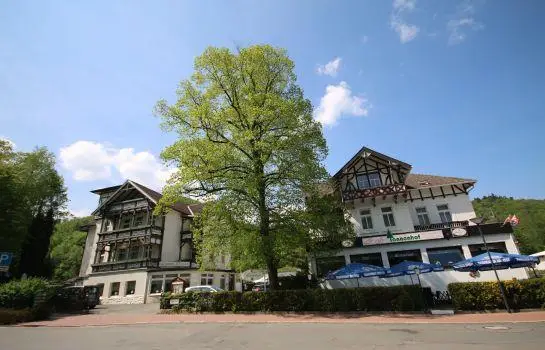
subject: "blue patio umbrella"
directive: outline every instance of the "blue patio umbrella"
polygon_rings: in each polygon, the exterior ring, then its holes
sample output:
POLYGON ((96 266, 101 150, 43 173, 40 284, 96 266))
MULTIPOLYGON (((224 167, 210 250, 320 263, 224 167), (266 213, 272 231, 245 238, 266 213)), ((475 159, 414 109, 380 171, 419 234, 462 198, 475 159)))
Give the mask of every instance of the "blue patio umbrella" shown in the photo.
POLYGON ((383 277, 395 277, 405 275, 410 275, 419 274, 440 271, 444 270, 442 266, 438 265, 420 262, 408 261, 404 261, 395 265, 388 269, 386 275, 383 277))
POLYGON ((351 263, 337 270, 329 272, 325 277, 326 280, 332 280, 351 279, 363 277, 382 276, 386 274, 386 269, 382 267, 367 264, 359 263, 351 263))
POLYGON ((537 257, 515 254, 500 253, 494 252, 490 252, 490 258, 488 253, 484 253, 474 257, 458 262, 453 265, 454 270, 463 272, 478 271, 486 271, 496 269, 521 268, 522 267, 532 267, 540 261, 537 257))

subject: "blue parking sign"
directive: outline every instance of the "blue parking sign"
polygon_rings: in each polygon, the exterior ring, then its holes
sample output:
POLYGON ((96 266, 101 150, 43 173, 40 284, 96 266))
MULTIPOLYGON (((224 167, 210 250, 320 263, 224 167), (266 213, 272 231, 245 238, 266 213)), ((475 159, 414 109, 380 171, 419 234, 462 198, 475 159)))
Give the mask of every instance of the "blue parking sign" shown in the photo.
POLYGON ((11 263, 13 254, 9 252, 0 252, 0 266, 2 267, 6 267, 10 265, 11 263))

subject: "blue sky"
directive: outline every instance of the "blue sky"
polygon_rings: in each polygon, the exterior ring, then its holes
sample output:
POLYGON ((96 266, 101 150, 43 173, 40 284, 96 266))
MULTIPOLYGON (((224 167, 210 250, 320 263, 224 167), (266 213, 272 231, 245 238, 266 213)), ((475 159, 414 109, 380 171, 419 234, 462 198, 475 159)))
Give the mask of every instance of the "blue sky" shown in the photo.
POLYGON ((89 190, 118 183, 127 176, 157 188, 168 174, 158 159, 159 152, 175 138, 159 130, 159 120, 152 115, 153 106, 159 98, 173 99, 177 83, 191 74, 193 60, 209 45, 232 47, 264 43, 286 48, 296 65, 299 82, 316 109, 316 117, 323 121, 330 152, 325 166, 333 173, 363 145, 413 164, 413 172, 474 178, 479 181, 472 195, 477 196, 493 193, 519 197, 545 198, 544 173, 545 47, 543 43, 545 1, 447 1, 417 0, 373 1, 300 1, 87 1, 5 1, 0 4, 0 136, 14 142, 19 150, 29 150, 38 145, 46 146, 58 156, 58 166, 69 188, 70 209, 77 213, 91 212, 97 202, 89 190))

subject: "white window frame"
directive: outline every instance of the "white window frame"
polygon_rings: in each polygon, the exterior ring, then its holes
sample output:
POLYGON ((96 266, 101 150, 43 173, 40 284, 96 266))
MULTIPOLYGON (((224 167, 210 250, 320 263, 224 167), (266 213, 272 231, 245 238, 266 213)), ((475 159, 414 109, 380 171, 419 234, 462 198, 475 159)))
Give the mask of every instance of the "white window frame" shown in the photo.
POLYGON ((418 221, 420 226, 427 226, 431 224, 431 222, 426 207, 416 207, 415 210, 417 215, 418 221), (418 211, 421 210, 420 212, 418 211))
POLYGON ((380 173, 377 172, 367 173, 368 182, 370 186, 370 188, 379 187, 381 186, 381 182, 380 173), (370 175, 377 175, 377 177, 375 178, 371 178, 370 175))
POLYGON ((201 285, 205 285, 210 286, 214 284, 214 274, 210 273, 205 273, 201 274, 201 285), (203 283, 203 281, 204 279, 205 283, 203 283))
POLYGON ((383 220, 385 227, 394 227, 396 226, 395 217, 393 213, 393 208, 390 206, 386 207, 382 207, 381 210, 383 220))
POLYGON ((449 208, 448 204, 439 204, 436 206, 441 222, 444 223, 448 223, 453 221, 452 219, 452 215, 449 208), (443 206, 447 207, 445 208, 447 209, 441 209, 439 208, 443 206), (450 220, 445 220, 448 219, 450 220))
POLYGON ((360 211, 360 220, 362 227, 363 230, 372 230, 373 228, 373 223, 372 219, 371 210, 369 209, 363 209, 361 210, 360 211))

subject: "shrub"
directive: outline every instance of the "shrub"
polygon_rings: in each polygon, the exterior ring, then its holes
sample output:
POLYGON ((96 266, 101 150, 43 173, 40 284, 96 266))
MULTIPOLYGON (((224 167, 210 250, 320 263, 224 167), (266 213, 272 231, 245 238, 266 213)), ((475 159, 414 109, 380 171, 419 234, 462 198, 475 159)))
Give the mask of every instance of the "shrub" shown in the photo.
POLYGON ((163 295, 161 302, 161 308, 168 308, 171 300, 178 300, 177 304, 173 308, 176 312, 273 312, 277 311, 286 312, 302 312, 306 311, 315 312, 340 312, 363 311, 410 311, 423 310, 425 306, 424 297, 421 289, 416 286, 396 286, 394 287, 377 287, 346 289, 334 289, 330 290, 322 289, 282 290, 263 292, 231 292, 209 293, 197 293, 191 292, 174 295, 168 294, 163 295))
MULTIPOLYGON (((448 289, 453 301, 454 307, 459 310, 484 310, 503 309, 505 306, 497 282, 467 282, 465 283, 455 283, 449 284, 448 289)), ((536 279, 504 281, 504 284, 509 305, 512 309, 535 308, 545 308, 545 278, 540 278, 536 279)))
POLYGON ((31 309, 0 309, 0 325, 6 325, 18 323, 31 321, 34 319, 33 314, 31 309))
POLYGON ((24 280, 13 280, 7 283, 0 285, 0 308, 21 309, 33 307, 35 298, 40 293, 48 293, 51 288, 48 282, 45 280, 37 278, 29 278, 24 280))

